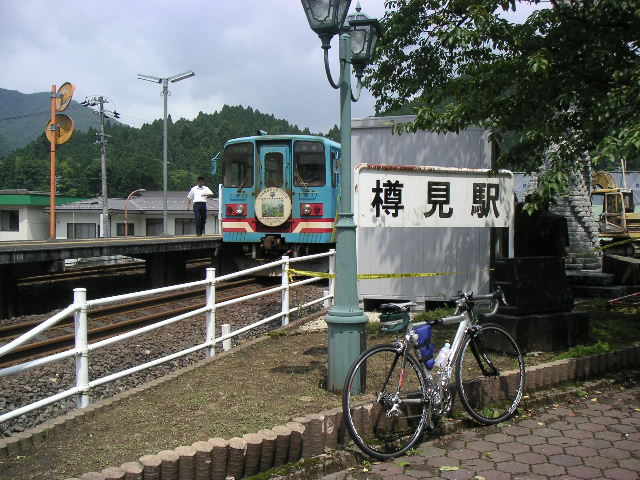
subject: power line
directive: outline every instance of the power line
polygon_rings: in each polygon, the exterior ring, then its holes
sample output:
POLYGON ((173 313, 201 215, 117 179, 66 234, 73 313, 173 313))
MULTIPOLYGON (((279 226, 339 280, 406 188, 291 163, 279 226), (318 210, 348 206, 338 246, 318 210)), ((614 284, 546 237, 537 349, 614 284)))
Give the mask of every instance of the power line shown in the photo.
MULTIPOLYGON (((4 121, 13 120, 35 116, 44 115, 49 115, 51 114, 50 110, 46 111, 38 112, 11 117, 0 118, 0 121, 4 121)), ((68 107, 68 110, 75 109, 80 109, 82 105, 82 107, 87 106, 82 103, 76 105, 72 105, 68 107)), ((120 113, 115 111, 109 111, 111 117, 116 118, 116 119, 120 118, 120 113)))
MULTIPOLYGON (((153 123, 157 119, 151 120, 143 119, 129 115, 118 112, 114 109, 113 111, 104 111, 110 115, 108 116, 114 118, 119 119, 138 122, 140 126, 144 124, 149 124, 153 123)), ((33 116, 50 115, 50 111, 43 111, 9 117, 0 118, 0 121, 7 121, 14 120, 31 117, 33 116)), ((81 103, 79 104, 73 104, 68 107, 68 110, 84 108, 86 106, 81 103)))
POLYGON ((34 116, 49 114, 50 116, 50 112, 44 111, 45 112, 40 112, 28 114, 12 117, 0 118, 0 121, 14 120, 34 116))

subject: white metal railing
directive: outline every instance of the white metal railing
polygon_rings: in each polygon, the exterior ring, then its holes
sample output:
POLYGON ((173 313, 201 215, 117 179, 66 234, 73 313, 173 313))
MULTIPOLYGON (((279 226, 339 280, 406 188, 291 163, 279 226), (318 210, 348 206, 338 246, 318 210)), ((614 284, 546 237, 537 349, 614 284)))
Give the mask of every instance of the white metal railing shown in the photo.
POLYGON ((285 256, 275 262, 217 277, 213 268, 208 268, 204 280, 92 300, 86 300, 86 288, 74 288, 74 302, 59 313, 10 342, 0 347, 0 357, 14 350, 69 316, 74 314, 75 336, 75 347, 62 352, 9 367, 0 369, 0 378, 19 373, 75 356, 76 368, 76 386, 1 415, 0 423, 58 401, 77 395, 77 408, 83 408, 89 405, 90 399, 89 392, 93 388, 143 370, 187 355, 205 349, 207 357, 214 357, 216 344, 222 343, 224 351, 231 348, 231 338, 281 317, 283 326, 288 324, 290 314, 319 302, 331 303, 334 297, 334 280, 329 278, 329 291, 323 292, 323 296, 292 308, 290 304, 290 289, 318 281, 319 277, 290 282, 289 271, 290 264, 328 257, 330 274, 335 272, 335 249, 329 252, 293 258, 285 256), (87 314, 91 308, 120 301, 141 298, 197 286, 205 286, 205 306, 116 336, 89 344, 87 314), (203 342, 180 351, 94 380, 89 379, 89 355, 99 349, 195 316, 205 313, 205 333, 203 342), (216 337, 216 309, 281 291, 281 311, 231 332, 229 325, 222 325, 220 337, 216 337), (216 303, 216 285, 221 282, 275 268, 280 266, 282 281, 280 286, 238 298, 216 303))

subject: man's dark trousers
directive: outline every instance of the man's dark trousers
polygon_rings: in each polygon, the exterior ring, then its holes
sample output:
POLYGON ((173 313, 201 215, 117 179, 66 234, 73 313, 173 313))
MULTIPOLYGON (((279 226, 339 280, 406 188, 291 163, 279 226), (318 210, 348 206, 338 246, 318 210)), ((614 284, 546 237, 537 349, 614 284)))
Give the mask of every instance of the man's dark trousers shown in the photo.
POLYGON ((195 202, 193 205, 195 217, 196 231, 196 235, 201 236, 204 232, 206 220, 206 202, 195 202))

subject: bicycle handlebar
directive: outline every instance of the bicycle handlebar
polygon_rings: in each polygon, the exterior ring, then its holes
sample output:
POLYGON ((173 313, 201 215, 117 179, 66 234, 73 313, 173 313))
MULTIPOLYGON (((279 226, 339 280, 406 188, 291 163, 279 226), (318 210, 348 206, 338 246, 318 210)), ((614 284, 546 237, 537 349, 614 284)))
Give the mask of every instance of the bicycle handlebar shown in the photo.
POLYGON ((492 300, 496 300, 506 306, 507 304, 504 293, 500 286, 497 286, 493 293, 481 295, 476 295, 472 292, 466 292, 459 291, 457 296, 451 297, 448 301, 455 302, 458 306, 458 304, 463 302, 468 305, 470 302, 471 306, 475 300, 484 300, 488 299, 492 300))
MULTIPOLYGON (((473 292, 464 293, 459 291, 457 297, 453 297, 449 300, 455 302, 456 308, 453 315, 433 320, 412 323, 412 327, 417 328, 424 325, 428 325, 435 326, 459 323, 464 319, 464 312, 473 308, 475 300, 491 300, 491 310, 484 315, 492 315, 496 313, 500 304, 507 305, 504 293, 499 285, 491 294, 479 295, 474 296, 473 292)), ((411 306, 417 305, 412 302, 406 302, 401 304, 384 304, 379 307, 384 311, 389 310, 387 313, 402 311, 408 311, 411 306)))
POLYGON ((495 314, 500 304, 507 305, 504 293, 499 285, 492 293, 481 295, 474 295, 472 291, 467 293, 459 291, 457 296, 449 300, 455 302, 456 308, 454 315, 458 315, 467 310, 472 309, 476 300, 491 300, 491 310, 485 314, 491 315, 495 314))
POLYGON ((505 298, 504 293, 499 286, 492 293, 483 295, 474 296, 472 292, 467 293, 459 292, 458 297, 454 297, 450 300, 456 302, 456 308, 453 315, 429 321, 413 323, 413 329, 425 325, 438 326, 459 323, 464 319, 464 312, 472 308, 475 300, 491 300, 492 309, 484 315, 492 315, 496 313, 500 304, 508 305, 505 298))

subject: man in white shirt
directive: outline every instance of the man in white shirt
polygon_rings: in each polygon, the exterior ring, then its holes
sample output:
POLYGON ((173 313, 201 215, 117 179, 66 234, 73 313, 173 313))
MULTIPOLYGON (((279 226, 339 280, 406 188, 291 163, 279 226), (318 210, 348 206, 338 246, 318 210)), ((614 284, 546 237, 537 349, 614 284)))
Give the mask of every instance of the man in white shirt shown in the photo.
POLYGON ((204 233, 206 220, 206 203, 208 197, 213 197, 213 193, 208 187, 204 185, 205 180, 203 176, 199 176, 197 181, 197 185, 190 190, 187 196, 187 208, 189 209, 193 203, 196 227, 196 235, 200 236, 204 233))

